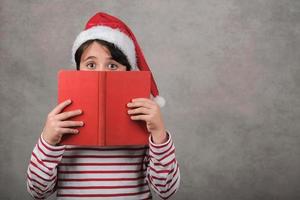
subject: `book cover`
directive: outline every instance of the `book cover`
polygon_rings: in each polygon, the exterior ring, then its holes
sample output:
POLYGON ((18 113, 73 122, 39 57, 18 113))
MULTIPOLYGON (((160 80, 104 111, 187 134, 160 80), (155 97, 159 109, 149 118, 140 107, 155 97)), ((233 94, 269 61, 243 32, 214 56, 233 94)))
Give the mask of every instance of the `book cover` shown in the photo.
POLYGON ((150 72, 146 71, 118 71, 114 72, 108 71, 88 71, 66 70, 60 70, 58 73, 58 104, 70 98, 73 102, 62 111, 64 112, 78 109, 82 109, 83 114, 67 119, 74 121, 84 121, 84 127, 76 127, 79 131, 79 135, 68 134, 64 135, 60 144, 69 145, 94 146, 103 146, 138 145, 148 144, 148 140, 149 134, 144 121, 137 121, 131 120, 127 112, 128 110, 127 104, 134 98, 150 98, 150 72))

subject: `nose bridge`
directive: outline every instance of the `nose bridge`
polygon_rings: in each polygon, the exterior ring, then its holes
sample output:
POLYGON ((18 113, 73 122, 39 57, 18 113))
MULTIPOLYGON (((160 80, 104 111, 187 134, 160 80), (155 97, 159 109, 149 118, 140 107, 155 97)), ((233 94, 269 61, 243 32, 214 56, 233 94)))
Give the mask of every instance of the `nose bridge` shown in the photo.
POLYGON ((99 71, 108 71, 105 65, 105 62, 104 61, 100 61, 99 64, 99 71))
POLYGON ((104 71, 105 69, 104 63, 102 61, 101 63, 100 61, 99 66, 100 71, 104 71))

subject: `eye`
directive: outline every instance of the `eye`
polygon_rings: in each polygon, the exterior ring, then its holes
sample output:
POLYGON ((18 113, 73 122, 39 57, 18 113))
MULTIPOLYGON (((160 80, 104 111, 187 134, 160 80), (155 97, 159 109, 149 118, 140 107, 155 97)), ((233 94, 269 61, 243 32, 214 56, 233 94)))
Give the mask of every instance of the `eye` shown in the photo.
POLYGON ((92 69, 96 69, 96 63, 92 62, 90 64, 89 62, 86 66, 88 67, 86 68, 92 69))
POLYGON ((111 70, 115 70, 118 69, 118 65, 113 63, 109 63, 111 64, 108 64, 108 68, 111 70))

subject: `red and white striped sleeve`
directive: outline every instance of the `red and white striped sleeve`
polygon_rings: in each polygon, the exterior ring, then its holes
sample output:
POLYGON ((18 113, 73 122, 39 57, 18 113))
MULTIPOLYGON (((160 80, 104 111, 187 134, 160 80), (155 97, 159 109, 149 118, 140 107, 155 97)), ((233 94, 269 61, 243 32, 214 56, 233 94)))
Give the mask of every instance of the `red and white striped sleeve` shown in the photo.
POLYGON ((65 147, 63 146, 53 146, 48 144, 41 136, 38 141, 32 152, 30 162, 28 166, 27 173, 27 189, 31 196, 37 199, 43 199, 49 196, 56 190, 57 172, 57 164, 61 161, 62 157, 65 147))
POLYGON ((150 185, 155 192, 163 199, 167 199, 173 195, 178 189, 180 184, 180 175, 179 166, 176 159, 175 154, 175 147, 170 134, 167 130, 168 139, 166 143, 160 144, 154 144, 151 139, 151 135, 149 138, 149 153, 147 171, 147 179, 150 185))

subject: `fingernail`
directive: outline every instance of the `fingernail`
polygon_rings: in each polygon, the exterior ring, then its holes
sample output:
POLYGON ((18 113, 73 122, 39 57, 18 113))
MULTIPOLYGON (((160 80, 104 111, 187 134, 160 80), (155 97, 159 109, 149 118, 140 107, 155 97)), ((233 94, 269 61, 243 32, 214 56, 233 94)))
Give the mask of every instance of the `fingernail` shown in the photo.
POLYGON ((71 99, 67 99, 69 100, 66 102, 71 103, 71 99))
POLYGON ((81 123, 81 126, 85 125, 84 124, 83 120, 81 123))

